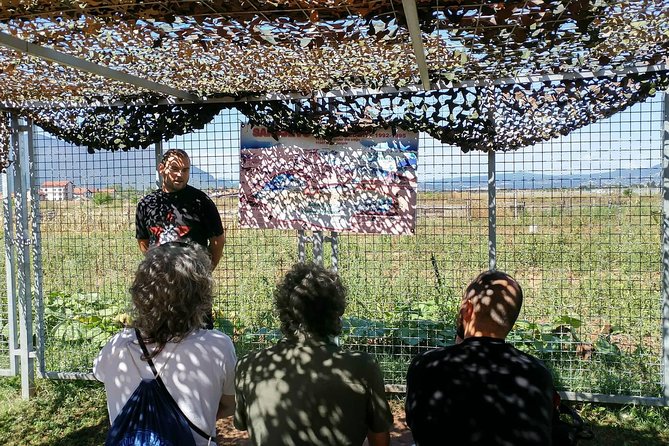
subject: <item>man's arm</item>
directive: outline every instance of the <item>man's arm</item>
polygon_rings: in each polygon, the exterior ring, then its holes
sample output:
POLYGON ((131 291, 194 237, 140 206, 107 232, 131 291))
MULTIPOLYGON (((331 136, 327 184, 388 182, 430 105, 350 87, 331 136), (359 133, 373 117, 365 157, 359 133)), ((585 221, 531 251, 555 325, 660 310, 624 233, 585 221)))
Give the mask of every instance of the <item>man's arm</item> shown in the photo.
POLYGON ((369 430, 367 436, 369 446, 388 446, 390 443, 390 436, 389 432, 375 433, 369 430))
POLYGON ((212 270, 214 270, 218 264, 222 256, 223 249, 225 242, 225 231, 220 235, 209 238, 209 242, 208 249, 211 256, 212 270))
POLYGON ((235 395, 222 395, 221 399, 219 403, 217 414, 217 419, 233 415, 235 410, 235 395))
POLYGON ((143 253, 146 253, 149 247, 149 239, 137 239, 140 251, 143 253))

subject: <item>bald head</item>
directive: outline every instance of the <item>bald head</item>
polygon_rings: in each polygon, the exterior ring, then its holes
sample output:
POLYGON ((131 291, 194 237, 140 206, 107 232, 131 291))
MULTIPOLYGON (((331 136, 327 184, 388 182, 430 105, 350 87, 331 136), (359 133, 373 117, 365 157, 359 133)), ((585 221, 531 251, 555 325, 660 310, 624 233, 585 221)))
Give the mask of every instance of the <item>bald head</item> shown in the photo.
POLYGON ((512 277, 501 271, 485 271, 474 279, 465 290, 462 302, 460 315, 465 337, 474 336, 488 336, 500 338, 505 338, 512 328, 519 314, 522 303, 522 290, 520 286, 512 277))

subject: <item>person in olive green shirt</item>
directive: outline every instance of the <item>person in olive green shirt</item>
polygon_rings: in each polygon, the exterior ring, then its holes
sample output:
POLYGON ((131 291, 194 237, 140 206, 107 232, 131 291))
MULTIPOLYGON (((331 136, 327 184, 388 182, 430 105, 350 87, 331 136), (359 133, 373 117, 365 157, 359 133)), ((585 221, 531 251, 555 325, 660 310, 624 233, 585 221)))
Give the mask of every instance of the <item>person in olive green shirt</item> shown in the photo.
POLYGON ((236 407, 234 423, 238 429, 248 430, 252 443, 259 446, 278 445, 284 446, 361 445, 367 437, 370 446, 388 446, 393 419, 385 394, 383 380, 379 366, 371 356, 365 353, 341 350, 333 341, 341 331, 341 317, 345 308, 345 289, 335 273, 312 263, 294 265, 274 292, 275 306, 278 313, 284 338, 275 346, 248 354, 238 362, 236 374, 236 407))

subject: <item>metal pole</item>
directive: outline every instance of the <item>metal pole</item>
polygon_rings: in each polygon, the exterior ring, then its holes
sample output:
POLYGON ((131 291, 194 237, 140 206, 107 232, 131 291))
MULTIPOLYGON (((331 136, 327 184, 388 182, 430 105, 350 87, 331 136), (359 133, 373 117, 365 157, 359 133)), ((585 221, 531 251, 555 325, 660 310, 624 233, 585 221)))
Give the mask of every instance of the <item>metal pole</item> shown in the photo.
POLYGON ((154 146, 155 164, 156 173, 155 171, 156 186, 159 190, 162 186, 162 182, 158 169, 158 167, 162 160, 162 141, 158 141, 154 146))
POLYGON ((314 262, 319 265, 323 266, 323 235, 322 231, 314 231, 312 235, 313 245, 312 247, 313 253, 314 262))
POLYGON ((24 166, 27 147, 27 125, 19 122, 16 116, 12 116, 12 151, 14 152, 15 168, 17 183, 16 191, 18 198, 16 208, 17 224, 16 239, 18 296, 19 302, 19 338, 22 397, 27 400, 34 395, 34 354, 32 330, 32 300, 30 282, 30 267, 29 236, 27 210, 27 190, 23 170, 29 166, 24 166))
POLYGON ((303 230, 298 230, 298 234, 297 238, 298 244, 298 262, 303 264, 306 260, 306 240, 305 231, 303 230))
POLYGON ((488 236, 489 258, 489 270, 496 270, 496 187, 495 154, 495 150, 489 150, 488 153, 488 236))
POLYGON ((338 233, 334 231, 331 231, 331 235, 329 238, 331 245, 332 250, 331 259, 332 269, 336 274, 338 271, 338 259, 339 255, 338 244, 338 233))
POLYGON ((43 272, 43 267, 41 253, 41 218, 39 188, 38 179, 36 173, 33 132, 34 128, 31 120, 28 120, 28 153, 29 179, 31 206, 31 213, 32 217, 31 222, 32 236, 31 243, 33 263, 34 287, 37 322, 37 365, 39 375, 43 377, 46 372, 45 353, 46 331, 44 317, 43 272))
POLYGON ((663 176, 662 181, 663 210, 662 215, 662 244, 661 248, 662 256, 661 281, 662 330, 662 362, 663 378, 662 382, 663 394, 666 404, 669 404, 669 95, 665 92, 663 107, 664 122, 663 137, 662 172, 663 176))
MULTIPOLYGON (((9 160, 9 164, 5 173, 2 174, 3 206, 3 221, 6 277, 9 348, 10 353, 9 358, 9 374, 14 377, 18 371, 18 360, 17 355, 19 350, 18 337, 17 307, 16 300, 15 263, 15 259, 13 251, 14 233, 14 194, 15 172, 13 158, 14 152, 10 147, 9 160)), ((12 135, 10 141, 14 136, 12 127, 12 135)))

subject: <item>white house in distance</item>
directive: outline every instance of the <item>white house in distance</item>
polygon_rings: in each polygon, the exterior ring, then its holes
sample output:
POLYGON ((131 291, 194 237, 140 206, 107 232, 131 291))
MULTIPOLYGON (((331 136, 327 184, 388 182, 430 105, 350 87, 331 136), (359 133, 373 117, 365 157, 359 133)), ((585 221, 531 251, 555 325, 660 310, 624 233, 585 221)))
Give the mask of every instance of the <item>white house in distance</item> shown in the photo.
POLYGON ((74 187, 73 190, 73 198, 76 199, 90 199, 93 195, 95 191, 95 190, 90 188, 84 187, 74 187))
POLYGON ((72 181, 66 180, 61 181, 47 181, 43 183, 39 193, 48 201, 53 201, 72 200, 74 197, 74 185, 72 181))

